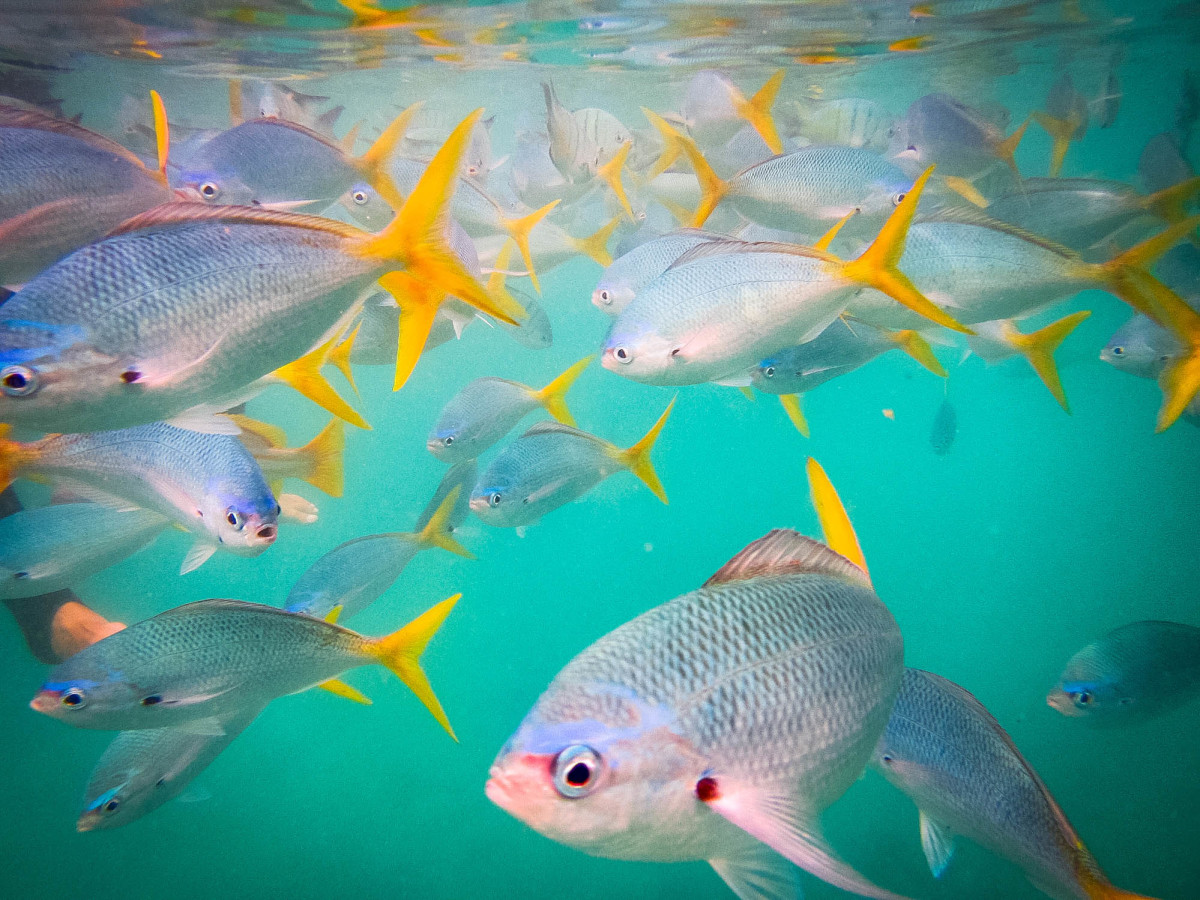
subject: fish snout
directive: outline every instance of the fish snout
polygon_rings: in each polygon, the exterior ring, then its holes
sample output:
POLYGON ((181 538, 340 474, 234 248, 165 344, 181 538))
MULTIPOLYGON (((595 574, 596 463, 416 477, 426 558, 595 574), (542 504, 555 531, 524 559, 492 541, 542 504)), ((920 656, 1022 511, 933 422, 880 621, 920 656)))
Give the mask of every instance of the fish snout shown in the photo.
POLYGON ((276 540, 278 530, 276 523, 264 523, 258 527, 253 536, 252 542, 257 544, 270 545, 276 540))
POLYGON ((49 715, 53 713, 60 705, 61 691, 40 690, 30 702, 30 708, 37 712, 49 715))
POLYGON ((89 809, 80 814, 77 820, 76 827, 76 831, 80 833, 88 832, 99 828, 102 820, 101 814, 96 810, 89 809))

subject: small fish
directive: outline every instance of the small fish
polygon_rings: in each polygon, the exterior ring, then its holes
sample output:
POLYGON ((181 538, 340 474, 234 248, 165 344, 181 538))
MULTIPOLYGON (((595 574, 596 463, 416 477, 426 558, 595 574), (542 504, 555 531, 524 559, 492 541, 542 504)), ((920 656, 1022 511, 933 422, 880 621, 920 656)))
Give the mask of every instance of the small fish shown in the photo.
POLYGON ((491 801, 544 836, 597 856, 650 861, 707 860, 739 897, 799 897, 793 863, 841 889, 876 898, 896 898, 843 863, 822 837, 818 816, 861 776, 886 722, 903 674, 900 630, 861 569, 824 545, 789 530, 775 530, 742 550, 700 588, 648 611, 605 636, 574 658, 556 677, 500 751, 485 790, 491 801))
POLYGON ((157 513, 142 509, 119 510, 97 503, 82 502, 61 504, 22 510, 0 519, 0 600, 39 596, 69 587, 147 547, 170 522, 157 513))
POLYGON ((477 457, 503 437, 523 418, 539 407, 543 407, 558 421, 573 427, 576 422, 566 406, 565 394, 595 357, 587 357, 573 365, 543 388, 535 389, 514 381, 493 377, 475 379, 459 391, 443 408, 427 439, 427 450, 445 462, 452 463, 477 457))
POLYGON ((849 146, 877 153, 887 151, 897 123, 892 115, 876 101, 860 98, 844 98, 831 100, 813 100, 793 101, 790 107, 792 129, 798 135, 817 145, 849 146))
POLYGON ((562 105, 550 83, 543 83, 543 89, 546 106, 550 158, 568 182, 589 181, 597 176, 603 166, 614 158, 624 145, 632 140, 632 133, 616 117, 601 109, 591 108, 569 111, 562 105))
POLYGON ((929 173, 924 174, 880 231, 874 242, 853 261, 844 261, 822 249, 780 244, 750 244, 733 240, 705 242, 684 253, 667 271, 644 288, 614 320, 605 341, 602 363, 606 368, 634 381, 668 386, 743 378, 754 365, 784 347, 802 344, 816 337, 853 303, 862 304, 863 285, 874 285, 887 292, 906 328, 926 327, 926 322, 914 326, 906 319, 926 317, 962 332, 966 329, 917 291, 896 264, 905 252, 905 236, 929 173))
POLYGON ((1052 178, 1060 174, 1065 156, 1071 142, 1082 140, 1088 126, 1088 102, 1075 87, 1069 73, 1065 72, 1053 84, 1047 96, 1045 112, 1038 111, 1033 114, 1033 119, 1049 134, 1053 141, 1049 173, 1052 178))
POLYGON ((687 251, 701 243, 723 239, 719 234, 692 229, 685 229, 654 238, 639 245, 615 260, 606 268, 592 294, 592 303, 600 310, 615 317, 629 305, 641 289, 662 274, 687 251))
POLYGON ((773 154, 781 153, 783 148, 771 111, 786 71, 781 69, 774 73, 752 97, 747 98, 726 75, 713 71, 700 71, 689 82, 681 109, 682 118, 690 134, 698 141, 708 147, 726 143, 746 123, 750 124, 773 154))
POLYGON ((1138 172, 1147 191, 1154 193, 1160 192, 1185 182, 1195 174, 1191 165, 1181 152, 1175 135, 1165 132, 1153 136, 1148 140, 1139 157, 1138 172))
POLYGON ((496 301, 465 271, 445 243, 443 214, 456 181, 455 170, 477 111, 457 128, 393 222, 378 236, 323 218, 258 209, 170 203, 125 223, 120 232, 77 252, 42 273, 4 304, 0 327, 0 420, 52 432, 108 429, 168 419, 196 406, 238 399, 247 386, 308 353, 342 322, 378 283, 395 297, 405 323, 397 354, 397 385, 403 384, 415 364, 443 297, 453 296, 510 323, 522 314, 511 299, 496 301))
POLYGON ((1098 122, 1100 129, 1107 129, 1114 125, 1118 116, 1121 102, 1123 96, 1119 78, 1119 66, 1123 61, 1124 53, 1123 48, 1113 50, 1109 57, 1109 62, 1102 91, 1100 95, 1095 102, 1100 108, 1098 122))
POLYGON ((185 573, 204 563, 219 547, 242 556, 258 556, 276 540, 279 506, 257 463, 241 443, 229 435, 200 433, 160 423, 115 431, 51 435, 34 442, 22 443, 0 438, 0 482, 6 484, 14 477, 36 476, 57 482, 78 493, 95 496, 118 508, 134 506, 158 513, 197 536, 197 543, 183 565, 185 573))
POLYGON ((1071 657, 1057 683, 1046 699, 1050 706, 1066 716, 1081 717, 1095 724, 1117 724, 1151 718, 1169 712, 1200 693, 1200 628, 1179 623, 1160 621, 1138 621, 1112 630, 1071 657))
POLYGON ((241 430, 239 438, 258 463, 273 493, 278 497, 282 492, 285 478, 293 478, 303 480, 332 497, 342 497, 344 483, 343 451, 344 447, 344 427, 340 419, 333 419, 308 443, 299 447, 288 447, 286 436, 282 429, 240 414, 227 415, 241 430))
POLYGON ((1146 316, 1136 314, 1115 332, 1100 353, 1100 359, 1119 370, 1136 377, 1157 380, 1170 362, 1180 357, 1184 347, 1170 332, 1146 316))
POLYGON ((553 422, 538 423, 503 449, 480 476, 471 495, 470 507, 481 520, 496 527, 515 527, 536 523, 547 513, 580 497, 611 475, 627 469, 644 482, 661 501, 667 503, 665 492, 650 459, 650 453, 674 405, 673 401, 643 438, 631 447, 623 449, 597 437, 572 427, 553 422))
POLYGON ((172 196, 162 172, 148 169, 142 161, 119 144, 67 120, 55 117, 30 106, 0 98, 0 284, 16 285, 29 281, 44 269, 77 249, 98 240, 126 219, 170 200, 172 196))
POLYGON ((425 646, 459 598, 455 596, 438 604, 393 634, 380 638, 368 638, 332 623, 254 603, 221 599, 204 600, 173 608, 100 640, 54 668, 30 705, 34 710, 79 727, 121 731, 177 727, 208 735, 225 734, 224 719, 260 708, 275 698, 334 682, 329 690, 361 700, 366 699, 336 679, 348 669, 378 664, 388 667, 411 689, 450 734, 454 733, 418 662, 425 646))
POLYGON ((323 619, 334 613, 337 621, 345 621, 362 611, 382 595, 397 579, 411 560, 422 550, 437 547, 467 558, 474 557, 452 537, 452 530, 462 522, 467 510, 458 504, 459 495, 466 496, 471 485, 461 483, 463 472, 454 475, 460 483, 443 497, 433 515, 414 532, 373 534, 347 541, 320 557, 296 582, 289 594, 284 607, 286 611, 323 619))
POLYGON ((388 171, 389 159, 420 105, 407 108, 386 128, 378 140, 360 157, 351 157, 342 146, 308 127, 280 118, 257 118, 237 124, 201 145, 175 176, 174 185, 195 199, 208 203, 228 205, 249 205, 320 212, 336 202, 356 184, 363 190, 374 190, 382 200, 397 209, 404 202, 388 171))
POLYGON ((547 349, 553 345, 553 328, 548 314, 542 303, 534 297, 516 288, 509 288, 510 291, 525 311, 525 317, 520 325, 511 325, 501 322, 500 327, 515 341, 522 346, 534 350, 547 349))
POLYGON ((127 825, 147 815, 181 794, 259 714, 262 708, 253 708, 219 720, 222 734, 205 735, 179 728, 144 729, 121 732, 112 741, 93 769, 85 791, 83 806, 75 826, 78 832, 113 829, 127 825))
POLYGON ((930 431, 929 442, 935 453, 940 456, 946 455, 954 444, 958 430, 957 412, 950 400, 946 398, 940 404, 933 420, 930 431))
POLYGON ((1037 374, 1066 412, 1070 410, 1053 355, 1062 342, 1081 322, 1090 316, 1090 311, 1081 311, 1069 315, 1051 324, 1030 333, 1023 333, 1010 321, 978 323, 974 326, 975 334, 966 338, 971 351, 991 365, 1017 355, 1023 355, 1037 374))
POLYGON ((924 96, 913 102, 897 125, 891 141, 891 157, 911 165, 918 171, 935 164, 940 174, 969 179, 976 178, 998 162, 1006 163, 1012 170, 1016 170, 1014 155, 1029 123, 1022 124, 1011 136, 1005 137, 1002 131, 980 111, 944 93, 935 93, 924 96))
POLYGON ((1134 900, 1140 896, 1114 887, 1086 849, 1048 789, 994 717, 973 696, 954 683, 928 672, 907 668, 886 729, 875 750, 871 765, 917 804, 920 814, 921 843, 933 875, 940 878, 952 858, 955 836, 964 836, 1018 865, 1039 889, 1057 900, 1092 898, 1099 900, 1134 900))

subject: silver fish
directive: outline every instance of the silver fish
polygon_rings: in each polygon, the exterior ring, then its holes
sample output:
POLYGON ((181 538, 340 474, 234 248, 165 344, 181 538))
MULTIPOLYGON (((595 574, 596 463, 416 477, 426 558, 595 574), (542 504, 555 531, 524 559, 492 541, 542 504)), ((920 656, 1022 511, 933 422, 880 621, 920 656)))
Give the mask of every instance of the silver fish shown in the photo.
POLYGON ((486 791, 492 801, 545 836, 601 857, 655 861, 708 860, 739 897, 796 897, 797 888, 787 860, 846 890, 877 898, 896 896, 871 884, 837 857, 821 835, 817 816, 860 777, 884 728, 901 680, 903 647, 899 629, 862 570, 827 547, 791 531, 777 530, 748 546, 700 588, 642 614, 594 643, 560 672, 495 759, 486 791))

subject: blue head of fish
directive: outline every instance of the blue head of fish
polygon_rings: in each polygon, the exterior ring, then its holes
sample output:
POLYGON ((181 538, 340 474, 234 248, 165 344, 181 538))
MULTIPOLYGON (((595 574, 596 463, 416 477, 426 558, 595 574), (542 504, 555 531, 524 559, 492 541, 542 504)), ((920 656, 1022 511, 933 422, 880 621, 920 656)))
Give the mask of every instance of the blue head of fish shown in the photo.
POLYGON ((469 507, 483 522, 496 527, 514 527, 526 523, 526 519, 522 514, 522 499, 516 489, 519 473, 514 466, 509 465, 502 452, 481 476, 471 493, 469 507))
POLYGON ((108 828, 119 825, 118 814, 124 812, 127 805, 124 793, 129 786, 130 781, 126 780, 109 789, 104 791, 88 802, 77 819, 76 831, 83 832, 108 828))
POLYGON ((633 315, 620 314, 613 323, 604 344, 601 360, 603 367, 621 376, 637 382, 666 385, 691 383, 684 372, 687 362, 683 352, 688 342, 662 333, 655 323, 633 315))
POLYGON ((1047 696, 1047 704, 1064 715, 1089 719, 1094 722, 1102 721, 1109 715, 1115 713, 1128 715, 1135 700, 1122 689, 1121 673, 1103 651, 1093 644, 1082 649, 1069 660, 1057 683, 1047 696))
POLYGON ((221 545, 239 555, 255 556, 262 552, 276 540, 280 505, 262 478, 255 478, 250 481, 255 489, 247 493, 241 486, 219 478, 206 493, 200 512, 206 527, 221 545))
POLYGON ((555 682, 501 750, 490 770, 485 792, 492 802, 547 837, 594 854, 613 858, 644 859, 705 858, 703 821, 716 819, 696 797, 696 785, 708 769, 705 761, 675 729, 674 710, 645 702, 622 685, 600 684, 569 685, 555 682))
POLYGON ((257 205, 262 198, 257 197, 255 191, 235 174, 205 167, 179 169, 172 178, 172 185, 185 199, 216 205, 237 205, 246 206, 257 205))

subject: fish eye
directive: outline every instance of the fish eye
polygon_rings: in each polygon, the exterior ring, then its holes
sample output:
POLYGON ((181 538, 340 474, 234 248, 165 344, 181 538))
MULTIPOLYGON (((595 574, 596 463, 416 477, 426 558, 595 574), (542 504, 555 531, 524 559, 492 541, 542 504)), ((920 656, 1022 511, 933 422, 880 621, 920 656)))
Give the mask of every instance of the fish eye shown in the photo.
POLYGON ((124 384, 132 384, 138 382, 142 377, 142 373, 139 371, 132 368, 121 373, 119 377, 124 384))
POLYGON ((226 520, 231 526, 240 531, 243 527, 245 523, 244 517, 240 513, 235 510, 229 510, 226 516, 226 520))
POLYGON ((152 694, 143 698, 140 705, 147 706, 153 706, 159 704, 163 699, 160 694, 152 694))
POLYGON ((81 708, 86 705, 86 696, 84 692, 77 688, 71 688, 62 694, 60 701, 63 706, 74 709, 81 708))
POLYGON ((501 502, 501 495, 498 493, 493 493, 488 496, 488 503, 492 508, 499 506, 501 502))
POLYGON ((618 347, 613 352, 614 357, 620 362, 627 365, 632 360, 632 356, 626 348, 622 347, 618 347))
POLYGON ((894 759, 891 754, 882 754, 881 757, 881 761, 886 764, 892 763, 894 759))
POLYGON ((764 377, 769 379, 773 377, 776 371, 775 366, 771 365, 764 368, 763 373, 764 377))
POLYGON ((471 176, 478 175, 479 167, 475 165, 470 165, 467 169, 468 174, 471 176))
POLYGON ((603 303, 607 304, 611 303, 611 299, 609 291, 605 290, 601 290, 599 293, 599 298, 603 303))
POLYGON ((1118 345, 1113 347, 1112 350, 1113 355, 1118 357, 1124 355, 1125 350, 1123 346, 1118 345))
POLYGON ((893 206, 898 206, 902 203, 906 196, 906 192, 901 191, 893 195, 892 200, 893 206))
POLYGON ((102 810, 107 813, 113 813, 120 807, 120 799, 113 797, 103 805, 102 810))
POLYGON ((200 195, 206 200, 215 200, 220 194, 220 187, 214 182, 208 181, 200 185, 199 190, 200 195))
POLYGON ((447 435, 443 440, 444 446, 449 446, 453 444, 455 439, 453 435, 447 435))
POLYGON ((39 383, 37 372, 28 366, 20 365, 12 365, 0 370, 0 393, 10 397, 21 397, 30 395, 37 390, 39 383))
POLYGON ((1088 691, 1079 691, 1074 699, 1077 705, 1082 706, 1087 706, 1093 701, 1093 695, 1088 691))
POLYGON ((362 190, 357 190, 353 192, 352 197, 353 202, 358 205, 365 205, 368 201, 368 196, 366 192, 362 190))
POLYGON ((602 769, 602 760, 594 750, 584 745, 572 745, 560 752, 556 758, 554 766, 554 786, 561 796, 568 799, 577 799, 585 796, 593 791, 602 769))

